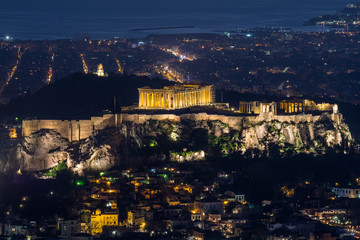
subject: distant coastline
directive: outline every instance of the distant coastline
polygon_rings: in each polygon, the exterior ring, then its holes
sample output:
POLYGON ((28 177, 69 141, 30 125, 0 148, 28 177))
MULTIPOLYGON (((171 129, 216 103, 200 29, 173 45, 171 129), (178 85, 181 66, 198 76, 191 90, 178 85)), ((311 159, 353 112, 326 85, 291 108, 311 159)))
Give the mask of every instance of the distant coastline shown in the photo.
MULTIPOLYGON (((141 39, 146 37, 149 33, 164 34, 200 33, 227 32, 235 32, 239 29, 248 29, 262 27, 291 28, 296 31, 309 32, 323 31, 322 26, 304 26, 304 22, 317 16, 334 14, 345 6, 343 0, 296 0, 292 1, 274 0, 269 1, 259 0, 246 0, 242 1, 228 0, 228 5, 214 0, 204 0, 192 1, 191 5, 184 1, 179 1, 176 7, 164 12, 164 1, 156 0, 150 3, 137 4, 132 1, 116 1, 110 5, 103 4, 99 6, 89 8, 86 13, 77 11, 75 6, 88 6, 89 2, 84 0, 75 1, 71 8, 59 0, 54 0, 49 4, 32 4, 31 8, 25 4, 17 6, 6 2, 0 9, 0 36, 8 36, 13 39, 30 40, 50 40, 80 38, 85 37, 95 39, 132 38, 141 39), (136 11, 129 11, 129 9, 136 9, 136 11)), ((18 0, 26 3, 26 0, 18 0)))
POLYGON ((128 30, 130 31, 144 31, 159 30, 163 30, 180 29, 193 28, 196 26, 174 26, 170 27, 160 27, 144 28, 134 28, 128 30))

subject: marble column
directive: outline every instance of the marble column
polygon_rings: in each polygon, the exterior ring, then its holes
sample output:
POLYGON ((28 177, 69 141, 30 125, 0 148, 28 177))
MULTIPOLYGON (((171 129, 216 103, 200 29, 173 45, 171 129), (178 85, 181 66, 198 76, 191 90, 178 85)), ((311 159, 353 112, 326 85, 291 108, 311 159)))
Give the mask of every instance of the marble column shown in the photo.
POLYGON ((164 108, 165 108, 165 93, 162 93, 161 96, 161 107, 164 108))
POLYGON ((139 107, 142 107, 142 94, 143 93, 139 92, 139 107))

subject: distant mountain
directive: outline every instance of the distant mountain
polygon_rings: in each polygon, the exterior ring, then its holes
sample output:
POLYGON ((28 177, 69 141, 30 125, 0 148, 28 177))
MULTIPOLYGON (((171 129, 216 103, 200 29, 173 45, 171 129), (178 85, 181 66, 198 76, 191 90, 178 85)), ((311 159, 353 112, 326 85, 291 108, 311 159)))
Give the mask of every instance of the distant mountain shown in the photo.
POLYGON ((68 119, 85 118, 95 115, 101 115, 105 109, 113 112, 115 104, 118 112, 122 106, 128 106, 138 102, 138 88, 146 86, 153 88, 161 88, 166 85, 172 85, 175 84, 166 80, 156 79, 150 79, 147 77, 140 77, 132 75, 123 75, 113 74, 106 77, 100 77, 90 74, 75 73, 66 77, 56 81, 52 84, 43 88, 34 94, 22 98, 16 99, 4 107, 0 108, 0 117, 7 117, 32 118, 47 118, 68 119), (116 103, 114 104, 114 97, 116 103))

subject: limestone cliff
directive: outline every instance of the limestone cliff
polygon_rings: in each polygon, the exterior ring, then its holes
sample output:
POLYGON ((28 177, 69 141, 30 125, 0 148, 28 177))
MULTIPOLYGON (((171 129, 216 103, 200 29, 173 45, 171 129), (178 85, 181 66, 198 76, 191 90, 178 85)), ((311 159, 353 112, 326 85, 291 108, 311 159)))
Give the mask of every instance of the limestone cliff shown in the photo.
POLYGON ((164 159, 187 161, 203 159, 209 154, 216 154, 224 156, 238 152, 244 154, 248 153, 255 154, 278 154, 282 155, 304 153, 321 154, 332 148, 338 151, 346 151, 351 147, 352 139, 348 126, 343 121, 340 115, 324 113, 313 118, 305 117, 297 118, 284 116, 275 118, 242 117, 234 120, 230 123, 224 123, 224 115, 217 119, 197 119, 192 116, 186 118, 182 117, 180 121, 162 120, 147 120, 141 123, 126 121, 117 126, 95 131, 88 138, 71 143, 57 132, 52 130, 41 130, 23 138, 22 142, 17 147, 16 152, 9 161, 6 170, 38 171, 51 168, 62 162, 66 162, 67 166, 81 175, 84 171, 97 171, 106 170, 118 165, 134 165, 166 160, 164 159), (299 121, 292 121, 292 119, 306 119, 299 121))

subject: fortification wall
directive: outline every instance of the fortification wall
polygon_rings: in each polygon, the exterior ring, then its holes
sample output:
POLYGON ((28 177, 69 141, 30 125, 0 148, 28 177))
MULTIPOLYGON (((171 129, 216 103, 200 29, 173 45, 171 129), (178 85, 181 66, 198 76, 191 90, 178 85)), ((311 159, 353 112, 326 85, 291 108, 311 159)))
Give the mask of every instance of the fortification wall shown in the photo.
MULTIPOLYGON (((202 113, 192 113, 179 115, 171 114, 154 114, 150 115, 144 114, 108 114, 101 117, 93 117, 89 120, 24 120, 22 126, 22 136, 25 137, 42 129, 49 129, 57 131, 65 138, 72 142, 87 138, 96 130, 101 130, 110 127, 118 126, 124 122, 132 122, 136 124, 142 124, 149 120, 180 122, 185 120, 202 121, 220 121, 228 125, 232 128, 238 130, 249 125, 264 121, 295 122, 295 123, 304 122, 317 122, 322 117, 319 115, 315 116, 310 114, 288 115, 274 115, 271 113, 263 113, 256 116, 230 116, 202 113)), ((329 114, 325 112, 331 119, 339 124, 342 120, 342 115, 338 113, 329 114)))
POLYGON ((60 133, 61 136, 67 139, 71 142, 80 140, 88 137, 96 130, 100 130, 109 127, 115 126, 115 121, 116 117, 112 114, 108 114, 101 117, 93 117, 89 120, 23 120, 22 125, 22 136, 25 137, 30 135, 42 129, 47 129, 54 130, 60 133))

